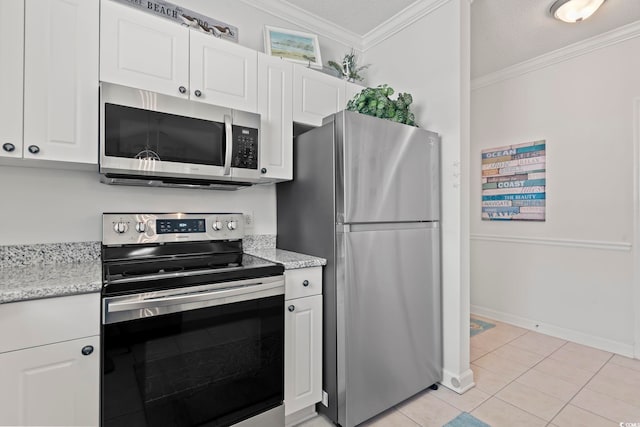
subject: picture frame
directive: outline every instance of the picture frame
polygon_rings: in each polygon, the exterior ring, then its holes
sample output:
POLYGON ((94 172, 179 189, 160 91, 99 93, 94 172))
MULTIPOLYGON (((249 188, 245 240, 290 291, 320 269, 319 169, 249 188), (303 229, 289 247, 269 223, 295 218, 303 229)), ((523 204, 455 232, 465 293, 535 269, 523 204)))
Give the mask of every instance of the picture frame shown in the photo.
POLYGON ((270 56, 275 56, 293 62, 307 65, 314 68, 322 68, 322 63, 318 37, 316 34, 307 33, 299 31, 269 26, 265 26, 264 33, 265 53, 270 56))

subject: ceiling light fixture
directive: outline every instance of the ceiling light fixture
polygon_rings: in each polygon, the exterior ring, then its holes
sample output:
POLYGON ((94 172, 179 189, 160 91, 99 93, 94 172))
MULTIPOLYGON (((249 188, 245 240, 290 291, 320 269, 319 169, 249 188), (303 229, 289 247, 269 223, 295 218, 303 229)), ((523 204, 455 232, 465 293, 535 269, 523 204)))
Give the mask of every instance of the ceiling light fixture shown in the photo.
POLYGON ((569 23, 574 23, 582 21, 588 18, 603 4, 605 0, 557 0, 552 4, 550 11, 555 18, 569 23))

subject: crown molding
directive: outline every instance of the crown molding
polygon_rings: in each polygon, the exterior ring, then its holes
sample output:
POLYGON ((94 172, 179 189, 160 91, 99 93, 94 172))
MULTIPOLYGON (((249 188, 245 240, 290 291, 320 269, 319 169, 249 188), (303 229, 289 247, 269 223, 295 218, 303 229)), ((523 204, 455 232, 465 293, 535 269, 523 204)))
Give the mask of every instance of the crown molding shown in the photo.
POLYGON ((570 45, 522 62, 471 80, 471 86, 472 91, 529 73, 591 52, 606 47, 640 36, 640 20, 570 45))
POLYGON ((377 45, 420 19, 436 10, 451 0, 437 0, 431 1, 417 0, 390 18, 367 33, 362 38, 362 50, 365 51, 377 45))
POLYGON ((345 45, 361 51, 363 50, 362 41, 362 37, 358 34, 335 24, 286 1, 276 0, 239 0, 243 3, 296 25, 345 45))
POLYGON ((361 51, 365 51, 387 39, 428 14, 452 0, 435 0, 429 1, 417 0, 363 36, 356 33, 309 12, 285 0, 238 0, 247 5, 262 11, 345 45, 361 51))

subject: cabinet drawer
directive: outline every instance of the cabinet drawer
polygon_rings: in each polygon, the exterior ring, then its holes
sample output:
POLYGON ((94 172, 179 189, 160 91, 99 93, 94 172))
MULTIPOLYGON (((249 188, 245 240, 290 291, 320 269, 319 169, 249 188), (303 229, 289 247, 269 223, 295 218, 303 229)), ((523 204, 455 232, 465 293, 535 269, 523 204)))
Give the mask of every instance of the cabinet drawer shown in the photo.
POLYGON ((95 293, 0 304, 0 353, 100 334, 100 293, 95 293))
POLYGON ((287 270, 285 272, 285 299, 287 300, 314 295, 318 295, 322 293, 322 267, 310 267, 301 269, 287 270))

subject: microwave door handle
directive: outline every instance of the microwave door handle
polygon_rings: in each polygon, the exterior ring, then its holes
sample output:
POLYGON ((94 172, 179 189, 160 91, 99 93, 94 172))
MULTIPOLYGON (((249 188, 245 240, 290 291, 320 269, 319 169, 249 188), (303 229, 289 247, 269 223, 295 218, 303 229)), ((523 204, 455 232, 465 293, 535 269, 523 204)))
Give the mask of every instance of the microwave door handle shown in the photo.
POLYGON ((229 115, 224 115, 225 135, 225 154, 224 171, 224 175, 230 175, 231 167, 232 153, 233 139, 232 120, 229 115))

